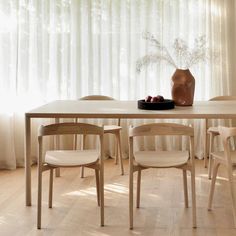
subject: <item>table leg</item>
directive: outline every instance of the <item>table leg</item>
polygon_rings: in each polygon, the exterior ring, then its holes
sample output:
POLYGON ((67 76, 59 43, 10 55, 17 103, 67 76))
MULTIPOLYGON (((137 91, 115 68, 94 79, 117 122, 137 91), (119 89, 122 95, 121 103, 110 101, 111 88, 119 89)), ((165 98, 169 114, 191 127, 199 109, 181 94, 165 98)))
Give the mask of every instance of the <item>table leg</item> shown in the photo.
MULTIPOLYGON (((56 135, 55 140, 55 146, 56 150, 59 150, 60 146, 60 142, 59 135, 56 135)), ((60 177, 60 168, 56 168, 55 173, 55 175, 56 177, 60 177)), ((55 118, 55 123, 59 123, 60 122, 59 118, 55 118)))
POLYGON ((29 118, 26 114, 25 119, 25 178, 26 184, 25 188, 26 194, 26 206, 31 206, 31 123, 30 116, 29 118))
POLYGON ((208 137, 207 130, 208 124, 207 126, 208 121, 206 118, 204 121, 204 165, 205 169, 207 167, 208 151, 208 137))

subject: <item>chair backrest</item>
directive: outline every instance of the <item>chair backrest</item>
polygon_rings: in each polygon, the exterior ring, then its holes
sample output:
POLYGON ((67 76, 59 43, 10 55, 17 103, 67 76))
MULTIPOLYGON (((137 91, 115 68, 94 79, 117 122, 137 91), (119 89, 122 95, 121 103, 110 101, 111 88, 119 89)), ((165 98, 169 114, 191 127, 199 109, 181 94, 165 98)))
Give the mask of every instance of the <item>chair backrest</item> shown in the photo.
POLYGON ((232 100, 236 100, 236 96, 217 96, 212 98, 208 101, 227 101, 228 99, 228 101, 232 100))
POLYGON ((218 127, 220 135, 220 136, 222 140, 224 149, 224 153, 225 153, 226 160, 228 163, 228 165, 232 165, 231 157, 230 152, 231 154, 230 142, 230 138, 232 137, 236 137, 236 127, 226 127, 220 126, 218 127))
MULTIPOLYGON (((231 101, 236 100, 236 96, 218 96, 214 97, 208 100, 211 101, 231 101)), ((209 127, 208 120, 209 119, 205 119, 206 125, 206 129, 209 127)))
POLYGON ((56 124, 52 124, 44 126, 40 126, 38 133, 39 138, 40 137, 42 136, 55 135, 76 134, 86 134, 86 135, 90 134, 95 135, 99 135, 99 136, 103 135, 103 127, 102 127, 95 125, 84 123, 58 123, 56 124))
POLYGON ((135 127, 131 127, 129 131, 129 137, 140 136, 145 136, 164 135, 173 135, 192 136, 193 138, 194 134, 194 131, 192 127, 174 123, 153 123, 149 124, 142 125, 135 127))
POLYGON ((71 122, 73 123, 60 123, 52 124, 44 126, 40 126, 38 132, 38 136, 39 148, 42 149, 42 140, 43 136, 57 135, 80 135, 78 134, 85 135, 98 135, 100 139, 100 146, 102 149, 103 141, 103 137, 104 131, 103 127, 95 125, 84 123, 75 123, 71 122))
POLYGON ((89 95, 87 96, 81 97, 80 100, 116 100, 113 98, 108 96, 100 95, 89 95))
MULTIPOLYGON (((82 97, 78 100, 115 100, 115 99, 109 96, 101 95, 89 95, 87 96, 82 97)), ((118 125, 119 127, 121 122, 119 118, 118 120, 118 125)))

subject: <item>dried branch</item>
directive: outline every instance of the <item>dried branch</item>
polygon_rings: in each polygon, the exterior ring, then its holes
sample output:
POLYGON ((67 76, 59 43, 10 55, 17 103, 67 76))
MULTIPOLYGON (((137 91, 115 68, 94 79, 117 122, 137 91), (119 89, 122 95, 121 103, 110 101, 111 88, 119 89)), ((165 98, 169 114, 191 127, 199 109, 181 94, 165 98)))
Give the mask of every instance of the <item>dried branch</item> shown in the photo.
POLYGON ((173 44, 174 54, 176 61, 170 53, 168 49, 157 40, 154 35, 149 32, 145 32, 142 37, 147 40, 151 45, 155 47, 157 53, 152 53, 142 57, 136 61, 136 68, 137 72, 141 72, 141 71, 144 66, 148 66, 155 63, 160 62, 161 59, 167 62, 171 65, 176 68, 182 68, 187 69, 196 64, 209 58, 209 49, 206 45, 206 36, 201 36, 195 39, 194 46, 192 50, 189 49, 187 43, 183 40, 179 38, 175 39, 173 44))

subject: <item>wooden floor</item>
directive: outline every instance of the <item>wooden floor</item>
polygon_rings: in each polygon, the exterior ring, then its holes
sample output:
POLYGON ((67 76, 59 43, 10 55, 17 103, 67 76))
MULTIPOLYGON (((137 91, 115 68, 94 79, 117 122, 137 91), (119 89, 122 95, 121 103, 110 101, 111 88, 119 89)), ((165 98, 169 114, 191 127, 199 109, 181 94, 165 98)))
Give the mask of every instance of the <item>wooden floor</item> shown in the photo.
POLYGON ((185 210, 182 187, 182 174, 180 170, 171 169, 157 170, 150 169, 143 172, 141 195, 141 208, 134 210, 134 229, 131 231, 128 224, 128 163, 125 159, 125 176, 120 176, 119 167, 114 164, 113 160, 107 160, 105 164, 105 227, 100 227, 99 212, 96 201, 93 172, 86 169, 86 178, 80 179, 80 170, 76 168, 62 169, 62 176, 54 180, 54 195, 53 208, 49 210, 47 206, 48 194, 48 174, 44 173, 43 191, 42 230, 36 230, 36 189, 37 179, 35 166, 32 171, 33 199, 33 203, 31 207, 25 207, 24 176, 24 169, 18 169, 15 171, 0 170, 0 235, 8 236, 9 235, 65 235, 102 236, 115 235, 120 236, 130 235, 187 236, 216 236, 230 236, 236 235, 236 230, 233 223, 233 216, 231 208, 231 201, 224 170, 220 168, 220 177, 217 182, 213 209, 210 213, 207 209, 207 204, 210 182, 207 177, 207 169, 203 168, 203 161, 197 161, 196 181, 197 201, 197 229, 192 229, 191 212, 191 207, 185 210))

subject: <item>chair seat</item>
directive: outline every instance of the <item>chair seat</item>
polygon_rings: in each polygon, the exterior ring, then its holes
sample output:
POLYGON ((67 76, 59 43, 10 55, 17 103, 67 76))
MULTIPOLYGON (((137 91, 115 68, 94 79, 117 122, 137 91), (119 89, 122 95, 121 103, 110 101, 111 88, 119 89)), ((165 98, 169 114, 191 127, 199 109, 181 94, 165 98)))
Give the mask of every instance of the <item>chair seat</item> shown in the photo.
POLYGON ((46 163, 53 166, 76 166, 89 165, 95 163, 96 163, 99 158, 99 151, 95 150, 54 150, 52 151, 47 151, 45 157, 45 163, 46 163))
POLYGON ((134 153, 135 161, 136 161, 138 165, 145 167, 171 167, 182 166, 180 165, 186 164, 189 158, 189 152, 187 151, 140 151, 134 153))
POLYGON ((114 131, 118 131, 122 129, 122 127, 117 125, 104 125, 104 133, 109 133, 114 131))
POLYGON ((219 132, 218 127, 209 127, 207 131, 208 133, 212 133, 218 135, 219 135, 219 132))
MULTIPOLYGON (((226 161, 225 157, 225 153, 222 151, 217 151, 219 152, 214 152, 212 153, 213 157, 221 160, 226 161)), ((230 151, 231 160, 233 165, 236 165, 236 151, 232 151, 231 153, 230 151)))

